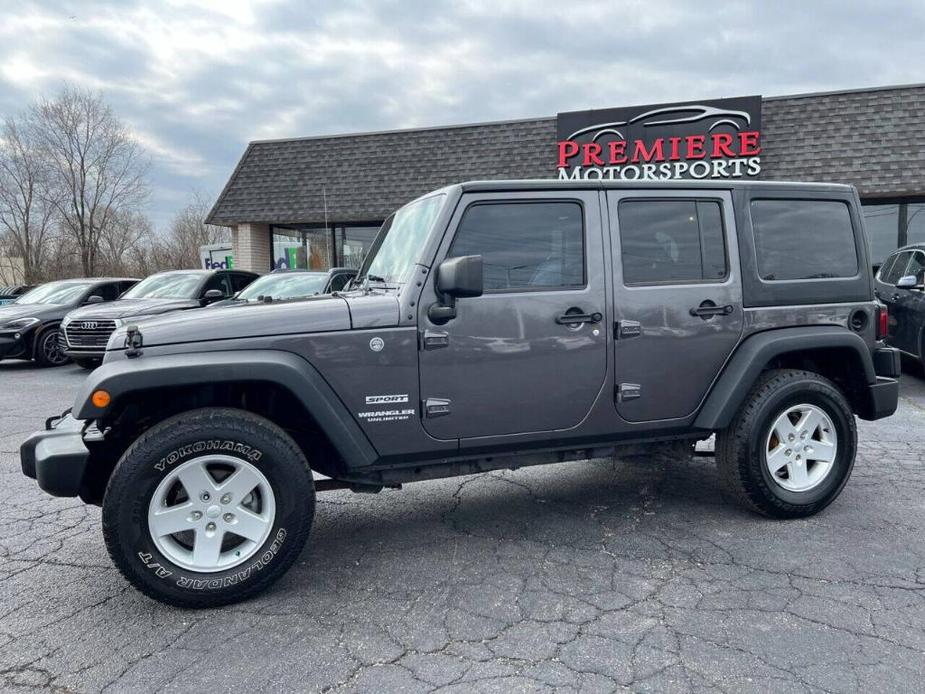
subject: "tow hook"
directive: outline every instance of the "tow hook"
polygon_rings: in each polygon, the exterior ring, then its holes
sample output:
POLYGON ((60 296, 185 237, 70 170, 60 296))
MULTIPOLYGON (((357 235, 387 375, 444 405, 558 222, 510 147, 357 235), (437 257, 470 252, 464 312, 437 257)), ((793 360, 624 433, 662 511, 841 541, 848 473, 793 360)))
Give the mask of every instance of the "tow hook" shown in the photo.
POLYGON ((125 341, 126 353, 127 358, 133 358, 141 356, 143 353, 142 349, 143 343, 143 336, 137 325, 127 325, 127 328, 125 341))

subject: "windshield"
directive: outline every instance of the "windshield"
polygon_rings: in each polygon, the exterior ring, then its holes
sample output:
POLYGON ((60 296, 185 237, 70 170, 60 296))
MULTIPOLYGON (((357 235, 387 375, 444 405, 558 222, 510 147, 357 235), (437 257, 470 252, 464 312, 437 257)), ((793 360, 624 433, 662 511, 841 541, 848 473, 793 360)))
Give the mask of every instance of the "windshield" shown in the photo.
POLYGON ((424 242, 444 202, 445 195, 441 194, 428 197, 409 204, 399 210, 385 221, 377 235, 376 240, 358 276, 389 283, 401 283, 407 280, 408 274, 417 261, 424 242))
POLYGON ((65 305, 78 301, 85 291, 92 286, 93 282, 50 282, 34 289, 19 297, 14 303, 21 304, 56 304, 65 305))
POLYGON ((150 276, 137 284, 120 298, 125 299, 156 298, 189 299, 196 298, 198 289, 204 276, 198 273, 163 273, 150 276))
POLYGON ((297 299, 321 293, 324 289, 327 281, 327 273, 319 272, 292 272, 266 275, 259 278, 238 293, 235 298, 239 300, 256 301, 260 296, 271 297, 275 300, 297 299))

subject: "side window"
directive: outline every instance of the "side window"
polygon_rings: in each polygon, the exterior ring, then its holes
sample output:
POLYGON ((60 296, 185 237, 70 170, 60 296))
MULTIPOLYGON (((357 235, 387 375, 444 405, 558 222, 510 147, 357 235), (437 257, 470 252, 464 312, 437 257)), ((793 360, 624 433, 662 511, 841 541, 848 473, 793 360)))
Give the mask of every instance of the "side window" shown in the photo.
POLYGON ((90 292, 90 295, 99 295, 106 301, 112 301, 119 297, 118 283, 107 283, 97 287, 90 292))
POLYGON ((905 270, 912 254, 909 250, 896 255, 895 260, 883 277, 881 281, 887 284, 895 285, 902 276, 906 274, 905 270))
POLYGON ((132 287, 138 282, 134 281, 126 281, 120 283, 118 291, 120 295, 125 292, 132 287))
POLYGON ((483 259, 484 289, 490 291, 546 288, 551 289, 581 287, 585 284, 584 257, 584 236, 582 208, 577 202, 549 202, 477 203, 468 208, 460 222, 448 256, 481 255, 483 259))
POLYGON ((896 254, 892 254, 887 257, 877 271, 875 278, 884 283, 896 259, 896 254))
POLYGON ((346 284, 351 278, 351 275, 347 273, 339 273, 332 278, 329 291, 333 292, 342 290, 346 284))
POLYGON ((628 285, 713 281, 722 280, 727 276, 728 268, 721 204, 717 201, 675 200, 626 200, 619 203, 618 214, 624 283, 628 285))
POLYGON ((227 275, 223 273, 216 273, 206 283, 201 292, 201 296, 204 296, 207 291, 214 289, 221 290, 226 297, 230 294, 228 283, 227 275))
POLYGON ((914 275, 916 278, 917 284, 922 284, 923 280, 925 277, 925 255, 921 252, 914 252, 904 272, 905 275, 914 275))
POLYGON ((230 275, 231 285, 231 289, 233 293, 236 293, 245 287, 253 281, 254 277, 250 275, 246 275, 238 273, 234 273, 230 275))
POLYGON ((858 262, 853 229, 847 204, 843 201, 827 200, 764 199, 751 201, 751 213, 760 277, 764 280, 796 280, 820 278, 839 278, 854 277, 858 272, 858 262))

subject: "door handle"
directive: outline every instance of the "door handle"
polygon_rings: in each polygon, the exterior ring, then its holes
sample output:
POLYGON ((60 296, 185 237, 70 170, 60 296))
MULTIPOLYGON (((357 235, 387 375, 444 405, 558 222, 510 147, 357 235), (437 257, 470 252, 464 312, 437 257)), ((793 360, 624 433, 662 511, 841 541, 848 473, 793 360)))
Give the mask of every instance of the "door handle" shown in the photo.
POLYGON ((572 308, 569 309, 564 313, 555 318, 556 323, 562 325, 573 325, 587 323, 599 323, 603 318, 603 314, 599 312, 588 313, 584 313, 581 308, 572 308))
POLYGON ((703 302, 697 307, 691 308, 689 312, 691 316, 699 317, 706 319, 718 315, 730 315, 734 309, 732 305, 726 305, 720 306, 709 300, 703 302))

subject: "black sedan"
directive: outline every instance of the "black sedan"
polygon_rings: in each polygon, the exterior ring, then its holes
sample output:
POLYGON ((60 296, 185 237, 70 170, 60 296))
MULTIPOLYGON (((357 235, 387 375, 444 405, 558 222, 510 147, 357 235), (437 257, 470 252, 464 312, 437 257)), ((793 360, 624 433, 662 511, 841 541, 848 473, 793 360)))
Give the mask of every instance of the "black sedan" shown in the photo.
POLYGON ((58 366, 68 362, 68 357, 63 351, 59 342, 59 326, 65 315, 76 308, 86 305, 95 305, 114 300, 127 289, 139 281, 131 278, 85 278, 50 282, 39 286, 20 296, 14 301, 0 307, 0 359, 32 359, 41 366, 58 366))
POLYGON ((158 273, 145 278, 117 300, 105 306, 89 306, 70 312, 62 324, 66 355, 83 368, 95 368, 102 360, 110 336, 118 326, 125 322, 134 322, 171 312, 202 307, 229 297, 245 287, 259 276, 254 273, 241 271, 179 270, 158 273))

